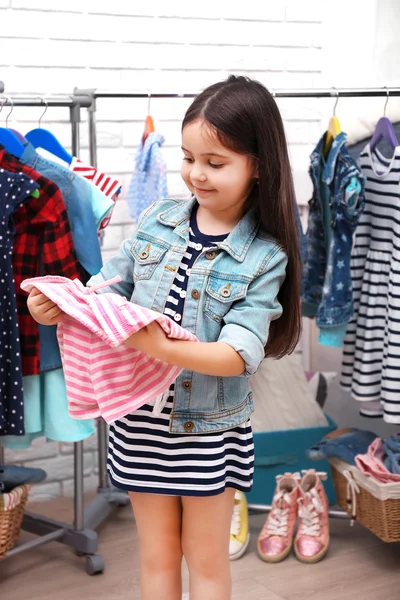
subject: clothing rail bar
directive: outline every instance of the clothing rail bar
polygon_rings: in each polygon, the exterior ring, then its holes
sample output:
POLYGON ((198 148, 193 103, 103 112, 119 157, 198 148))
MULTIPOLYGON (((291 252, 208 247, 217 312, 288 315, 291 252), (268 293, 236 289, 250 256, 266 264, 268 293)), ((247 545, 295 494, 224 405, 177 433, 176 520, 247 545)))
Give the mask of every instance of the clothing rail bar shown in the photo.
MULTIPOLYGON (((400 96, 400 88, 396 87, 384 87, 380 88, 357 88, 295 89, 277 89, 269 88, 274 97, 285 98, 330 98, 339 96, 342 97, 367 97, 400 96)), ((153 99, 158 98, 194 98, 199 92, 172 93, 166 92, 136 91, 89 89, 83 89, 75 88, 75 94, 88 94, 92 95, 94 99, 103 98, 149 98, 153 99)))
POLYGON ((0 83, 0 93, 3 93, 5 88, 5 86, 3 82, 1 80, 0 83))
POLYGON ((35 96, 7 96, 3 95, 0 100, 2 106, 9 106, 32 107, 37 106, 58 107, 67 107, 71 108, 75 106, 79 106, 82 108, 90 108, 92 101, 92 97, 87 94, 80 95, 79 93, 75 95, 65 96, 53 96, 49 97, 39 95, 35 96))

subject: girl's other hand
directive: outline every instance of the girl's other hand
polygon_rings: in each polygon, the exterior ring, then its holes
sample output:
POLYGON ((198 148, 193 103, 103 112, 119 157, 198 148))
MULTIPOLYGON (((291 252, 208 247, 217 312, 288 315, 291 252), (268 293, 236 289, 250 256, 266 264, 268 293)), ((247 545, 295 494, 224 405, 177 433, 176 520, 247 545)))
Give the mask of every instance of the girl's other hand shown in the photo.
POLYGON ((33 288, 30 293, 27 302, 28 308, 31 315, 39 324, 50 326, 58 323, 64 315, 64 313, 57 305, 41 292, 37 288, 33 288))

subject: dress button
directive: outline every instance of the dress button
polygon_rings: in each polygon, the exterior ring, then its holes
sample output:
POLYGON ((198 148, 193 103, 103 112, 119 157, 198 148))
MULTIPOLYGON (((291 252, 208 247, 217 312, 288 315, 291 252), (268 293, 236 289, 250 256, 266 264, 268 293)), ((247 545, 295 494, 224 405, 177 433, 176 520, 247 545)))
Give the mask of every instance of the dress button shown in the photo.
POLYGON ((186 271, 187 276, 189 277, 191 273, 191 269, 189 267, 186 271))
POLYGON ((188 421, 184 423, 184 429, 187 431, 192 431, 194 427, 194 423, 192 421, 188 421))
POLYGON ((181 321, 181 317, 182 318, 180 314, 178 313, 177 312, 174 316, 174 320, 178 322, 181 321))
POLYGON ((209 260, 213 260, 215 258, 216 254, 216 252, 214 251, 209 251, 205 253, 206 259, 209 260))
POLYGON ((203 248, 202 244, 198 243, 196 245, 195 243, 195 248, 197 251, 201 251, 203 248))
POLYGON ((192 298, 197 300, 198 298, 199 300, 200 294, 199 290, 195 289, 193 289, 191 293, 192 298))
POLYGON ((182 384, 183 389, 188 390, 190 390, 192 387, 192 383, 189 381, 184 381, 182 384))
POLYGON ((179 295, 180 295, 181 298, 186 298, 186 291, 182 290, 179 295))

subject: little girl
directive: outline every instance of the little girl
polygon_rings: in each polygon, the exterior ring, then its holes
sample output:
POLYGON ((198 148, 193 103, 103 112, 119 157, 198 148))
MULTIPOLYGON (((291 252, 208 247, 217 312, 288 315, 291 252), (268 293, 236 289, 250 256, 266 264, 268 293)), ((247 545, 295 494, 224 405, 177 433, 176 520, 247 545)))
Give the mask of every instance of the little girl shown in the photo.
MULTIPOLYGON (((182 369, 159 416, 151 403, 110 425, 108 471, 113 485, 129 492, 139 535, 142 600, 181 600, 181 562, 184 555, 190 574, 190 600, 229 600, 231 593, 229 554, 230 527, 235 489, 247 492, 251 489, 254 465, 250 416, 254 407, 247 377, 256 372, 265 356, 281 357, 294 349, 300 335, 300 264, 294 206, 295 199, 283 125, 275 100, 262 84, 246 78, 233 76, 202 91, 189 108, 182 123, 182 177, 192 195, 189 201, 168 199, 157 202, 141 215, 135 234, 87 285, 120 275, 121 281, 100 291, 119 293, 137 304, 162 312, 196 335, 201 343, 168 339, 156 323, 131 336, 126 344, 182 369)), ((62 318, 61 310, 42 294, 33 289, 27 302, 32 315, 40 324, 55 324, 62 318)))

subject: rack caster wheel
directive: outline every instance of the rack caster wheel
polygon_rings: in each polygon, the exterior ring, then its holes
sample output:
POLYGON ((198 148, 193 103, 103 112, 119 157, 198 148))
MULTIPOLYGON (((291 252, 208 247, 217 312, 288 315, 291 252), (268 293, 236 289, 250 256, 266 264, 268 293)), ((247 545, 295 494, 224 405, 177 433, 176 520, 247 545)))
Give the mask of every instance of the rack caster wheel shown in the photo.
POLYGON ((104 560, 102 556, 98 554, 91 555, 86 555, 86 572, 90 575, 94 575, 103 573, 105 565, 104 564, 104 560))

